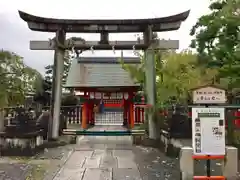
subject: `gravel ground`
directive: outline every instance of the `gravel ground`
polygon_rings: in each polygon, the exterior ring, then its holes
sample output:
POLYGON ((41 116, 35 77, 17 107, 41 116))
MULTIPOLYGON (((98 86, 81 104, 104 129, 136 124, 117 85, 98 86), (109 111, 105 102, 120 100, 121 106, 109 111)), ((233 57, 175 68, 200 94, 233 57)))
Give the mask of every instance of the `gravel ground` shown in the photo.
POLYGON ((1 157, 0 160, 0 180, 52 180, 55 175, 66 161, 69 155, 73 150, 74 149, 74 145, 64 145, 67 140, 63 138, 62 140, 61 138, 61 146, 51 145, 50 144, 51 148, 45 148, 44 151, 32 157, 1 157))
POLYGON ((26 164, 13 164, 5 163, 1 163, 0 166, 0 180, 25 180, 27 177, 29 173, 31 168, 33 168, 30 165, 26 164))
POLYGON ((137 146, 133 148, 133 151, 136 157, 136 161, 139 167, 139 170, 143 179, 144 180, 157 180, 161 179, 166 180, 180 180, 179 162, 177 158, 170 158, 168 157, 157 149, 148 147, 137 146))

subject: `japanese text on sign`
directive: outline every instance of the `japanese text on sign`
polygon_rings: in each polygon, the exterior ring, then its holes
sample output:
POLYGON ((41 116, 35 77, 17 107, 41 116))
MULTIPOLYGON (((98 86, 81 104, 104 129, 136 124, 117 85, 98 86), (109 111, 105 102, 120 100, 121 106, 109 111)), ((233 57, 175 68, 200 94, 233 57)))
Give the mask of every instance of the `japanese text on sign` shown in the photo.
POLYGON ((225 153, 225 122, 224 118, 225 116, 224 112, 225 112, 224 108, 192 108, 192 139, 193 153, 196 155, 224 155, 225 153))
POLYGON ((203 88, 197 89, 193 91, 193 102, 196 104, 214 104, 225 103, 226 101, 226 99, 225 90, 212 87, 205 87, 203 88))

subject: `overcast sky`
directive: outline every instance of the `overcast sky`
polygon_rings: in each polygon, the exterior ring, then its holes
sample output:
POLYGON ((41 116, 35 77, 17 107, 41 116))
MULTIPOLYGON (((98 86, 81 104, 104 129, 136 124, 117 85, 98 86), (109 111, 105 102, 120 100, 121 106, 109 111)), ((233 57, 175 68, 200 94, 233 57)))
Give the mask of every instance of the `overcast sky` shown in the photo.
MULTIPOLYGON (((34 32, 29 30, 26 23, 19 18, 17 10, 21 10, 34 15, 46 17, 61 18, 86 19, 103 18, 101 19, 126 18, 151 18, 172 15, 191 9, 189 18, 184 22, 178 31, 159 33, 159 37, 166 39, 176 39, 180 40, 180 49, 185 49, 189 46, 191 38, 189 32, 191 28, 200 16, 208 12, 209 0, 149 0, 145 1, 135 0, 123 0, 119 1, 107 0, 30 0, 0 0, 0 48, 6 49, 17 53, 22 56, 27 64, 43 73, 44 73, 44 67, 53 62, 53 52, 47 51, 33 51, 29 50, 29 40, 47 40, 55 35, 48 33, 34 32)), ((110 39, 119 40, 133 40, 137 38, 133 34, 116 34, 110 36, 110 39)), ((67 36, 80 36, 88 40, 98 40, 100 36, 91 34, 70 34, 67 36)), ((103 56, 105 55, 110 56, 115 54, 112 52, 94 52, 94 55, 90 51, 83 54, 86 56, 91 56, 96 55, 103 56)), ((133 53, 131 52, 124 52, 124 55, 130 55, 133 53)), ((114 55, 119 55, 118 52, 114 55)))

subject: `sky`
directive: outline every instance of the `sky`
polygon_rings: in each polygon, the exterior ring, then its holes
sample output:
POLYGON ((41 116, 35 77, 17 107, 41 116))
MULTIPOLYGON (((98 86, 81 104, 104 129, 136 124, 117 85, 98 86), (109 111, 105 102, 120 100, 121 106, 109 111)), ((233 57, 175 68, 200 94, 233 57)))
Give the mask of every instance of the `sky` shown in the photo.
MULTIPOLYGON (((149 0, 145 1, 129 0, 131 1, 123 0, 119 1, 107 0, 40 0, 0 0, 0 48, 3 49, 15 52, 24 58, 25 63, 44 74, 44 67, 53 63, 53 51, 33 51, 29 49, 29 40, 47 40, 54 37, 54 34, 50 33, 35 32, 28 29, 27 24, 18 16, 18 10, 21 10, 31 14, 44 17, 74 19, 114 19, 127 18, 131 19, 144 18, 151 18, 162 17, 180 13, 190 9, 191 10, 190 15, 186 21, 182 23, 181 29, 175 31, 159 33, 159 37, 163 39, 171 39, 180 41, 180 50, 188 48, 192 37, 189 36, 190 29, 196 22, 199 17, 207 13, 210 0, 149 0)), ((82 56, 120 56, 120 52, 107 51, 85 51, 82 56)), ((126 34, 110 34, 110 40, 135 40, 137 35, 130 33, 126 34)), ((99 40, 99 34, 68 34, 67 37, 78 36, 83 38, 86 40, 99 40)), ((123 56, 133 56, 133 51, 126 51, 123 56)))

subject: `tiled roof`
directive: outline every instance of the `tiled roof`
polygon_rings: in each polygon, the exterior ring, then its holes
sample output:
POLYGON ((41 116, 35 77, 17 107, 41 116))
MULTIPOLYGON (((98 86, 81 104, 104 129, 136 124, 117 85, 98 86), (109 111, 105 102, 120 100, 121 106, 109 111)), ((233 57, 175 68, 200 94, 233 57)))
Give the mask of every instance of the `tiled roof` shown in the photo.
MULTIPOLYGON (((117 63, 119 62, 117 57, 106 57, 108 58, 100 57, 81 57, 81 59, 77 59, 73 60, 73 61, 70 68, 65 86, 66 87, 109 87, 132 86, 139 86, 139 84, 136 84, 132 78, 131 80, 130 74, 122 68, 121 64, 117 63), (98 63, 95 62, 97 61, 98 63)), ((125 58, 124 56, 124 62, 136 65, 138 58, 132 57, 134 58, 125 58), (135 63, 129 63, 132 61, 136 61, 135 63)))

